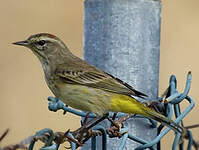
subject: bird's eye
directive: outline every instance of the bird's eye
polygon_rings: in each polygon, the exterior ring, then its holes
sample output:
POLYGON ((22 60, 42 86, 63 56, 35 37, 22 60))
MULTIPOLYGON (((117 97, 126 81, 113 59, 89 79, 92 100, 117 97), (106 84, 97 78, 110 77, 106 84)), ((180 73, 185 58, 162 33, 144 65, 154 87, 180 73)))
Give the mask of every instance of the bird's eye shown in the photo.
POLYGON ((43 46, 46 42, 43 40, 41 40, 36 43, 39 44, 41 46, 43 46))

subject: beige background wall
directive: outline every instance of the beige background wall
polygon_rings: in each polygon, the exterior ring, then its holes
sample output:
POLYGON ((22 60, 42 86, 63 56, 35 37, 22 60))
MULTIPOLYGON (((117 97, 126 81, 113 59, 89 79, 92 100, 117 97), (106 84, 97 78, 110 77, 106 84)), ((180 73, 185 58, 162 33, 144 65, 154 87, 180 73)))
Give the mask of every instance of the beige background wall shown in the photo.
MULTIPOLYGON (((32 1, 22 0, 14 1, 9 0, 5 1, 1 1, 0 8, 0 70, 1 68, 0 77, 0 135, 7 128, 12 129, 4 141, 0 143, 0 146, 18 142, 28 136, 43 128, 47 127, 55 130, 64 131, 69 128, 72 129, 79 127, 79 117, 69 114, 63 117, 62 112, 55 113, 49 112, 47 107, 48 103, 46 98, 52 94, 47 87, 44 81, 42 69, 36 57, 26 48, 15 46, 10 43, 23 40, 32 34, 42 32, 47 32, 55 34, 65 41, 74 54, 80 57, 82 56, 82 41, 83 19, 83 1, 79 0, 61 0, 57 1, 51 0, 36 0, 32 1)), ((185 118, 184 125, 199 123, 198 115, 199 111, 198 103, 199 91, 198 93, 199 81, 199 71, 198 67, 199 59, 199 41, 198 37, 199 33, 199 0, 163 0, 162 21, 160 71, 160 94, 167 87, 170 74, 176 74, 178 81, 179 90, 183 89, 185 83, 186 73, 191 69, 193 76, 193 81, 190 94, 195 100, 196 105, 193 111, 185 118)), ((168 137, 163 140, 164 149, 168 149, 168 143, 170 148, 172 138, 168 137)), ((194 129, 194 135, 199 141, 199 129, 194 129)))

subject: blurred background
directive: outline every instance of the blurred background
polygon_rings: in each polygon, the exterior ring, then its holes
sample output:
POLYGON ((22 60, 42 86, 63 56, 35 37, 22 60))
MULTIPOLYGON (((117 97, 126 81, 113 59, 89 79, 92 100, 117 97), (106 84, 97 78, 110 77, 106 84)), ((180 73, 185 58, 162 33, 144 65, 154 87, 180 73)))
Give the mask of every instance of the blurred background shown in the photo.
MULTIPOLYGON (((55 113, 48 110, 48 105, 47 96, 53 96, 44 81, 43 72, 39 62, 35 56, 26 48, 13 45, 10 43, 26 39, 29 35, 41 32, 48 32, 56 35, 63 40, 75 55, 82 57, 83 14, 83 1, 79 0, 61 0, 57 1, 51 0, 39 0, 29 1, 25 0, 15 1, 8 0, 1 2, 0 9, 0 67, 1 71, 0 76, 0 135, 4 132, 6 128, 10 129, 8 136, 0 143, 0 147, 10 144, 14 144, 33 134, 37 131, 43 128, 50 128, 56 131, 66 131, 66 129, 74 130, 80 126, 79 117, 69 114, 63 116, 61 111, 55 113)), ((160 69, 160 84, 159 93, 161 93, 167 88, 170 75, 174 74, 177 76, 179 92, 183 90, 185 83, 186 75, 188 71, 192 71, 193 79, 191 90, 189 95, 194 98, 196 105, 192 112, 184 119, 184 124, 189 125, 199 123, 198 115, 199 111, 198 103, 199 91, 198 93, 199 81, 199 71, 198 67, 199 61, 198 57, 199 55, 199 8, 199 0, 167 0, 162 2, 162 15, 161 38, 160 69)), ((163 149, 168 149, 171 145, 173 140, 172 133, 166 136, 162 143, 163 149)), ((199 129, 193 129, 193 136, 199 141, 199 129)))

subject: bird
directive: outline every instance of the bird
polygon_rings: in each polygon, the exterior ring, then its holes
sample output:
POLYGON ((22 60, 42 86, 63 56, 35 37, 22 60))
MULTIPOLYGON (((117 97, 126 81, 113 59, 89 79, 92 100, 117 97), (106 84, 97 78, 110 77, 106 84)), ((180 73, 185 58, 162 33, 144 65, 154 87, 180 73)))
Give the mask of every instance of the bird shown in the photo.
POLYGON ((13 43, 13 44, 27 47, 36 55, 41 63, 44 72, 45 80, 49 88, 55 96, 57 98, 63 101, 67 105, 73 108, 80 110, 94 113, 98 116, 102 116, 110 112, 120 112, 132 114, 137 114, 157 121, 171 128, 176 132, 182 132, 178 129, 182 127, 167 117, 159 113, 137 100, 137 97, 140 98, 146 97, 146 94, 138 91, 128 84, 108 73, 90 64, 76 56, 72 54, 72 53, 64 43, 64 42, 54 35, 47 33, 38 33, 31 36, 26 40, 13 43))

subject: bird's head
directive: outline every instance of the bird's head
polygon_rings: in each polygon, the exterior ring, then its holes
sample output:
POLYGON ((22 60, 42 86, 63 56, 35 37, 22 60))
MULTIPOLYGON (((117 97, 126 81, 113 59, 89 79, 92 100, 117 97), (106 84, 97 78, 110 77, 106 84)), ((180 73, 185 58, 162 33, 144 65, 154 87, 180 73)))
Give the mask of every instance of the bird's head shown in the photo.
POLYGON ((13 43, 13 44, 18 45, 24 46, 27 47, 32 50, 32 51, 41 61, 45 61, 52 57, 56 57, 54 56, 59 55, 62 53, 62 54, 67 53, 68 50, 64 43, 57 37, 51 34, 45 33, 39 33, 41 34, 36 34, 31 36, 26 40, 13 43))

